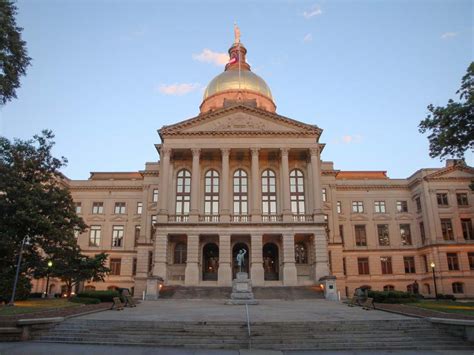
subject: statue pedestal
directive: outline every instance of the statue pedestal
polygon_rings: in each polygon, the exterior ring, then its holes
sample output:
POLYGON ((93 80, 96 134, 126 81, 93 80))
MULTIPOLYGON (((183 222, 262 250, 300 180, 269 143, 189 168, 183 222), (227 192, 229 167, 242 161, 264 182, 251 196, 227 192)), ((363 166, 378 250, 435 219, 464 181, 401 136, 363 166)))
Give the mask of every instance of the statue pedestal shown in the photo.
POLYGON ((233 286, 231 296, 231 300, 225 303, 231 305, 239 305, 248 304, 252 305, 254 304, 258 304, 258 301, 254 299, 254 296, 252 290, 252 286, 251 281, 248 277, 248 274, 240 271, 237 275, 236 279, 233 280, 233 286))
POLYGON ((163 279, 160 277, 153 277, 153 276, 147 278, 145 300, 158 300, 159 296, 160 289, 163 282, 163 279))

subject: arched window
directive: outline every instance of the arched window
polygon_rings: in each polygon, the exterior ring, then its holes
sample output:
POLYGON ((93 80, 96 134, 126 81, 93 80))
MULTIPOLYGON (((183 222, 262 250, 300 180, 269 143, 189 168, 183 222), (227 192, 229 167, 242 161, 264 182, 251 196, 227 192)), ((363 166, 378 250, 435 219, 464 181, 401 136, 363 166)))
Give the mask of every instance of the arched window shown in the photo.
POLYGON ((183 169, 178 172, 177 176, 176 195, 176 215, 188 215, 190 210, 191 186, 191 174, 187 169, 183 169))
POLYGON ((298 169, 295 169, 290 172, 290 193, 291 209, 292 213, 298 215, 305 214, 305 204, 304 181, 304 177, 302 171, 298 169))
POLYGON ((395 289, 396 288, 392 285, 386 285, 384 286, 383 287, 383 291, 394 291, 395 289))
POLYGON ((267 215, 276 214, 277 207, 276 192, 276 179, 275 174, 272 170, 268 169, 263 171, 262 176, 262 214, 267 215))
POLYGON ((459 282, 456 282, 452 283, 452 292, 455 294, 460 294, 464 293, 463 283, 459 282))
POLYGON ((207 171, 205 175, 205 181, 204 200, 205 204, 204 205, 205 215, 215 215, 219 214, 219 175, 216 170, 210 169, 212 170, 207 171))
POLYGON ((295 246, 295 258, 296 264, 306 264, 308 263, 307 250, 306 245, 305 247, 304 243, 296 243, 295 246))
POLYGON ((177 243, 174 250, 174 264, 184 264, 186 263, 187 255, 187 247, 185 243, 177 243))
POLYGON ((242 169, 239 169, 234 172, 233 179, 233 213, 236 215, 248 215, 248 177, 246 172, 242 169))

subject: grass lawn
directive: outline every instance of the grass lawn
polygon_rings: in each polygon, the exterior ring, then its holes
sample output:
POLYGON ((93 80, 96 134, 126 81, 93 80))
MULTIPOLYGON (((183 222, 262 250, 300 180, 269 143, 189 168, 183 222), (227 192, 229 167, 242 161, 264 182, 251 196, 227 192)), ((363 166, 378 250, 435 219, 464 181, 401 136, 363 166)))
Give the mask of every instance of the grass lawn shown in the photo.
POLYGON ((435 301, 433 300, 422 300, 415 303, 410 303, 410 305, 422 308, 438 311, 449 313, 454 313, 463 314, 467 315, 474 316, 474 302, 460 302, 444 300, 435 301))
POLYGON ((66 299, 58 298, 60 299, 29 299, 25 301, 16 301, 14 307, 0 306, 0 316, 14 315, 28 313, 32 313, 45 310, 52 309, 71 307, 76 307, 81 305, 79 304, 70 302, 66 299))

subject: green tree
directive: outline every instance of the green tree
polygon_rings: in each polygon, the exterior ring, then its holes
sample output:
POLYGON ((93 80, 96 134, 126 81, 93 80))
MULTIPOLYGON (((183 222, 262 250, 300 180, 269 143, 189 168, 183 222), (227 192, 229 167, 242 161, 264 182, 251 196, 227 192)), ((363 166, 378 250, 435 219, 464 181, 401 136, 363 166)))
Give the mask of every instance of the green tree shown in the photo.
POLYGON ((21 275, 33 275, 35 271, 40 268, 46 258, 62 255, 64 250, 77 248, 77 243, 74 234, 75 230, 84 231, 86 226, 81 218, 77 216, 72 198, 67 187, 67 180, 58 170, 67 163, 65 158, 58 159, 52 156, 51 150, 54 144, 53 140, 54 136, 51 131, 43 131, 41 135, 35 135, 31 141, 16 140, 12 141, 0 136, 0 279, 6 279, 14 275, 16 264, 23 238, 28 237, 30 242, 25 245, 21 270, 21 275))
POLYGON ((14 3, 8 0, 0 0, 0 106, 17 97, 16 91, 20 86, 20 77, 26 74, 26 69, 30 64, 31 58, 27 55, 26 42, 21 39, 22 28, 17 26, 15 19, 17 13, 17 9, 14 3))
POLYGON ((419 131, 422 133, 429 132, 428 138, 429 142, 430 156, 443 158, 447 156, 452 156, 462 158, 467 150, 474 150, 474 61, 469 66, 466 73, 462 79, 462 83, 460 89, 455 93, 459 94, 460 101, 456 102, 450 98, 446 106, 435 106, 431 104, 428 107, 429 113, 427 117, 419 123, 419 131))
POLYGON ((76 247, 64 249, 53 257, 54 263, 51 272, 51 276, 59 278, 64 282, 67 288, 67 296, 69 297, 74 287, 83 281, 89 280, 97 282, 98 281, 104 281, 105 277, 110 271, 105 265, 108 255, 104 253, 97 254, 93 257, 89 257, 81 254, 80 249, 76 247))

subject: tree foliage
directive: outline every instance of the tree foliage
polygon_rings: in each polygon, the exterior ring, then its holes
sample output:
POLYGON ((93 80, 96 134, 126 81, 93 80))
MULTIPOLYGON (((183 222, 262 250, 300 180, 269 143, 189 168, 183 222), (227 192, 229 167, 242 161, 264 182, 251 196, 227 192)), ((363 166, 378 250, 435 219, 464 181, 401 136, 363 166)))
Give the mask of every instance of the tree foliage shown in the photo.
POLYGON ((460 101, 456 102, 450 99, 445 107, 441 106, 434 107, 431 103, 428 107, 429 113, 427 117, 419 123, 419 129, 421 133, 429 132, 428 138, 429 142, 430 156, 443 158, 447 156, 452 156, 462 158, 467 150, 474 150, 474 61, 469 66, 466 73, 462 79, 462 83, 460 89, 455 93, 459 94, 460 101))
POLYGON ((17 9, 14 3, 8 0, 0 0, 0 106, 17 97, 16 91, 20 86, 20 77, 26 74, 26 69, 30 64, 31 58, 27 55, 26 42, 21 39, 21 33, 23 29, 16 24, 15 17, 17 13, 17 9))
MULTIPOLYGON (((52 277, 52 270, 47 269, 46 262, 51 259, 58 270, 61 265, 69 270, 74 269, 77 275, 70 278, 69 285, 80 279, 101 279, 106 271, 103 266, 106 254, 91 259, 82 255, 75 237, 75 231, 85 231, 86 225, 76 213, 74 203, 67 187, 67 180, 58 170, 67 163, 65 158, 55 158, 52 154, 53 140, 54 136, 51 131, 43 131, 41 135, 35 135, 31 141, 16 140, 12 142, 0 136, 0 279, 7 278, 14 273, 22 241, 27 236, 29 241, 24 248, 21 274, 38 277, 44 277, 48 271, 52 277)), ((60 275, 65 279, 64 274, 60 275)))

